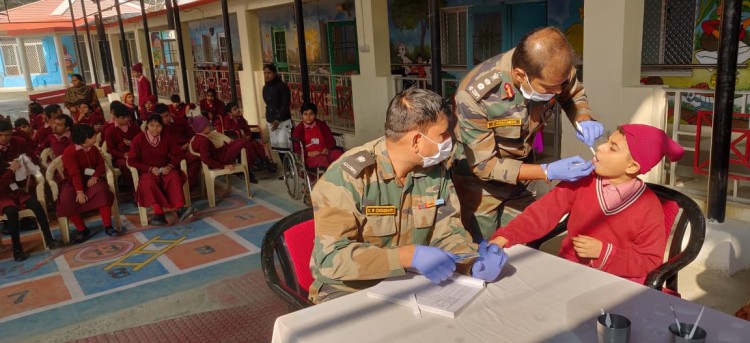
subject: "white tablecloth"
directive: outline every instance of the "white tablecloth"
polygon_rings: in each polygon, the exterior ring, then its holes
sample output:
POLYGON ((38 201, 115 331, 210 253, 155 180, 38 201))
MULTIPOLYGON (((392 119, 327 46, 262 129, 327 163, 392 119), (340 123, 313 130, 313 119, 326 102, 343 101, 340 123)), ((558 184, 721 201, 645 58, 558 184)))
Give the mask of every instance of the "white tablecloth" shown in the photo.
MULTIPOLYGON (((486 289, 453 320, 425 312, 420 320, 414 317, 411 308, 384 302, 366 296, 366 292, 359 292, 277 318, 274 326, 273 339, 274 343, 305 342, 450 342, 461 343, 484 342, 596 342, 596 319, 601 309, 627 316, 632 322, 630 342, 669 342, 667 327, 675 321, 667 303, 672 302, 679 319, 693 324, 702 306, 654 290, 641 285, 522 246, 515 246, 507 250, 510 258, 499 281, 487 285, 486 289)), ((750 323, 706 307, 699 325, 708 331, 708 342, 750 342, 750 323)))

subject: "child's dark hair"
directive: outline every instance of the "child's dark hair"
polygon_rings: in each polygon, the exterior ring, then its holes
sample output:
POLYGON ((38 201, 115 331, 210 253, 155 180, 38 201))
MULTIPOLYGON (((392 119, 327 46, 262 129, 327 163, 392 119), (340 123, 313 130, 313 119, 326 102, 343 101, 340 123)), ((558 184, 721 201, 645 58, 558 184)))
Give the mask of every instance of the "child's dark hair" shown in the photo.
POLYGON ((117 100, 115 100, 110 103, 110 112, 114 113, 115 108, 117 107, 121 107, 125 106, 123 103, 117 100))
POLYGON ((216 90, 212 88, 209 88, 206 92, 206 97, 209 93, 213 94, 214 97, 217 96, 216 90))
POLYGON ((130 117, 131 115, 131 110, 124 105, 123 105, 111 107, 113 110, 114 116, 118 118, 125 117, 130 117))
POLYGON ((91 105, 85 100, 84 99, 80 99, 74 104, 77 106, 85 105, 90 109, 91 109, 91 105))
POLYGON ((170 96, 170 101, 174 103, 180 103, 181 101, 181 99, 179 95, 178 94, 174 94, 170 96))
POLYGON ((225 109, 229 112, 231 112, 234 107, 239 107, 238 103, 232 102, 230 102, 226 104, 225 109))
POLYGON ((61 114, 57 116, 56 115, 55 120, 63 120, 65 125, 65 127, 71 128, 73 125, 74 124, 72 119, 69 115, 63 114, 61 114))
POLYGON ((2 119, 4 120, 0 120, 0 132, 12 131, 12 125, 10 121, 8 120, 2 119))
POLYGON ((317 106, 313 103, 308 102, 304 102, 301 106, 300 108, 300 112, 303 113, 308 110, 312 110, 312 111, 316 116, 317 114, 317 106))
POLYGON ((86 140, 92 138, 95 134, 93 127, 87 124, 77 124, 72 128, 71 137, 72 143, 79 145, 84 144, 86 140))
POLYGON ((58 104, 50 104, 44 108, 44 112, 47 117, 50 118, 58 112, 61 108, 62 107, 58 104))
POLYGON ((35 115, 39 114, 44 113, 44 108, 39 104, 35 102, 33 102, 28 105, 28 110, 31 115, 35 115))
POLYGON ((271 63, 272 64, 266 64, 264 65, 264 69, 268 69, 275 74, 277 74, 277 69, 276 65, 271 63))
POLYGON ((167 105, 162 103, 158 103, 154 108, 154 112, 158 114, 161 114, 169 112, 169 109, 167 105))
POLYGON ((164 125, 163 119, 162 118, 160 114, 156 113, 151 115, 147 118, 147 119, 146 123, 149 124, 152 122, 156 122, 163 127, 164 125))
POLYGON ((19 128, 23 126, 30 126, 29 121, 25 118, 19 118, 15 120, 14 125, 15 128, 19 128))

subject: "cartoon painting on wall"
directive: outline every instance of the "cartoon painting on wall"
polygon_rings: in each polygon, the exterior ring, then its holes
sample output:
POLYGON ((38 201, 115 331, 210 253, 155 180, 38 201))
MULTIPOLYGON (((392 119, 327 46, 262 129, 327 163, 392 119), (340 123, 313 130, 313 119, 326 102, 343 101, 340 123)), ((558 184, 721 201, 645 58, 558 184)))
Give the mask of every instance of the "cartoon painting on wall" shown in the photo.
POLYGON ((73 74, 80 73, 77 55, 77 51, 75 49, 75 44, 72 36, 62 36, 61 41, 63 48, 63 54, 65 62, 65 71, 69 79, 73 74))
MULTIPOLYGON (((410 66, 410 64, 414 64, 417 59, 421 58, 425 63, 431 59, 431 53, 429 41, 430 31, 428 19, 428 0, 422 0, 415 1, 411 0, 389 0, 388 8, 389 14, 389 23, 391 43, 391 54, 393 64, 404 64, 402 74, 407 75, 414 74, 412 69, 421 66, 410 66)), ((445 6, 445 1, 441 1, 442 5, 445 6)))
MULTIPOLYGON (((213 64, 226 63, 229 57, 225 55, 226 34, 221 16, 205 19, 191 22, 188 24, 191 44, 195 63, 202 64, 213 64)), ((230 14, 229 20, 230 24, 233 52, 233 58, 236 64, 241 62, 241 53, 236 14, 230 14)))
MULTIPOLYGON (((695 52, 694 56, 699 64, 716 64, 718 56, 719 40, 719 36, 723 6, 721 1, 711 0, 702 0, 698 2, 697 24, 695 30, 695 52)), ((745 63, 750 57, 750 35, 747 30, 750 25, 750 1, 743 1, 742 8, 741 28, 739 38, 738 57, 737 64, 745 63)))
POLYGON ((583 0, 563 0, 559 1, 547 1, 548 11, 548 24, 559 28, 565 35, 576 53, 581 57, 583 56, 583 28, 584 8, 583 0))
POLYGON ((151 32, 151 40, 152 60, 155 68, 163 67, 164 61, 163 63, 164 58, 162 46, 161 32, 151 32))

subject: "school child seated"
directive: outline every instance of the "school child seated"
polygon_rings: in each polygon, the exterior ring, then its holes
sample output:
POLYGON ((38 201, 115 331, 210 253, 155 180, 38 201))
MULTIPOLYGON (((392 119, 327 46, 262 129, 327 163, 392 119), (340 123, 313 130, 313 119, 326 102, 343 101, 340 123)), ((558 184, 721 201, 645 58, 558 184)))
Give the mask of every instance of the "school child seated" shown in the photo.
POLYGON ((103 123, 103 116, 97 113, 92 112, 89 102, 88 104, 85 100, 81 100, 77 101, 78 111, 75 116, 72 117, 74 123, 81 124, 87 124, 91 126, 95 120, 99 120, 100 118, 103 123))
POLYGON ((221 117, 216 117, 213 122, 214 129, 218 132, 223 134, 233 139, 247 139, 246 147, 248 152, 248 161, 254 165, 253 169, 257 170, 266 169, 272 173, 276 171, 277 167, 266 153, 265 148, 262 143, 258 142, 251 131, 247 122, 243 116, 238 104, 234 103, 229 103, 225 108, 229 110, 228 115, 221 117))
POLYGON ((72 118, 67 115, 63 114, 57 116, 53 121, 52 130, 52 134, 48 136, 45 140, 40 143, 35 152, 38 157, 43 149, 47 148, 52 148, 53 156, 61 156, 65 148, 66 148, 71 144, 70 135, 71 135, 70 131, 73 124, 72 118))
POLYGON ((142 114, 140 110, 138 113, 139 117, 138 118, 139 123, 145 120, 152 115, 156 113, 154 110, 156 105, 158 104, 158 100, 157 96, 152 95, 147 98, 145 103, 144 104, 144 109, 142 114))
MULTIPOLYGON (((110 107, 114 109, 114 123, 104 133, 103 139, 106 143, 107 147, 107 151, 112 157, 112 163, 114 168, 118 168, 121 172, 121 176, 123 181, 128 188, 132 188, 132 178, 130 170, 127 166, 127 154, 131 147, 133 139, 142 131, 132 122, 131 111, 124 105, 110 107)), ((135 190, 131 189, 134 193, 135 190)))
POLYGON ((105 175, 106 170, 104 160, 100 152, 95 146, 95 133, 93 128, 87 124, 76 124, 72 131, 72 144, 65 149, 62 155, 63 171, 63 180, 60 186, 60 190, 56 205, 58 216, 67 217, 75 226, 77 231, 74 241, 77 245, 89 239, 90 233, 81 216, 82 213, 94 210, 98 210, 102 219, 105 233, 110 236, 115 236, 119 233, 113 228, 111 209, 114 197, 108 187, 105 175))
MULTIPOLYGON (((207 136, 211 131, 209 124, 208 119, 202 116, 198 116, 189 118, 190 124, 197 133, 191 142, 192 150, 200 155, 200 160, 204 163, 211 169, 223 169, 234 170, 234 165, 241 152, 250 142, 244 139, 235 140, 216 149, 213 144, 207 136)), ((249 177, 250 183, 259 183, 251 171, 249 177)), ((246 154, 250 155, 249 150, 246 154)))
POLYGON ((32 139, 33 147, 35 147, 42 143, 48 136, 52 134, 52 125, 54 124, 53 120, 59 115, 63 114, 62 107, 57 104, 52 104, 44 107, 44 114, 41 116, 44 122, 41 127, 35 130, 32 139))
POLYGON ((170 98, 171 104, 169 104, 169 111, 172 116, 173 120, 185 119, 187 115, 187 111, 196 108, 196 105, 192 103, 186 104, 182 102, 180 96, 177 94, 173 94, 170 98))
POLYGON ((49 229, 49 224, 44 210, 38 200, 23 190, 23 185, 15 181, 15 173, 21 166, 17 159, 22 154, 26 154, 36 163, 30 146, 26 144, 24 140, 12 136, 12 128, 10 122, 6 120, 0 120, 0 170, 4 170, 0 175, 0 211, 8 217, 3 227, 10 234, 12 243, 14 260, 21 261, 27 259, 20 241, 20 232, 19 210, 30 209, 34 212, 47 245, 52 249, 60 247, 61 243, 53 238, 49 229))
POLYGON ((126 106, 129 110, 131 115, 131 118, 135 123, 139 117, 138 112, 138 107, 134 102, 134 94, 130 92, 126 91, 125 91, 121 97, 122 104, 126 106))
POLYGON ((188 147, 190 141, 195 134, 194 131, 187 121, 183 119, 173 120, 167 105, 160 103, 154 107, 154 112, 161 116, 163 125, 162 135, 166 136, 170 136, 180 149, 181 154, 180 159, 185 159, 187 164, 189 185, 191 189, 198 184, 201 170, 200 158, 189 153, 188 147))
POLYGON ((215 119, 220 116, 222 117, 226 115, 225 104, 220 100, 216 98, 216 89, 208 89, 206 93, 206 98, 202 99, 199 104, 201 113, 212 122, 215 119))
MULTIPOLYGON (((12 136, 21 138, 21 139, 25 140, 28 145, 33 146, 33 139, 32 141, 33 134, 32 129, 27 119, 22 117, 16 119, 14 123, 14 127, 13 131, 12 136)), ((44 116, 43 113, 39 115, 44 116)))
POLYGON ((187 220, 194 212, 192 207, 185 206, 185 199, 182 188, 185 176, 178 168, 183 155, 171 136, 161 134, 164 124, 160 115, 155 114, 148 117, 145 131, 140 133, 133 139, 128 156, 128 164, 136 169, 140 173, 139 183, 136 192, 136 203, 142 207, 153 207, 154 214, 149 223, 155 226, 162 226, 167 224, 163 208, 177 209, 177 215, 180 221, 187 220))
MULTIPOLYGON (((292 137, 298 139, 304 143, 306 152, 305 161, 306 167, 326 169, 328 166, 342 155, 343 151, 337 148, 333 135, 328 125, 323 121, 316 119, 317 113, 317 108, 315 104, 304 102, 300 109, 302 113, 302 121, 295 128, 292 133, 292 137)), ((294 148, 295 152, 300 153, 299 145, 295 143, 294 148)))
MULTIPOLYGON (((491 238, 492 242, 504 247, 530 242, 542 237, 553 229, 564 215, 568 213, 568 235, 563 239, 559 256, 642 284, 648 273, 663 262, 663 256, 668 235, 661 203, 657 197, 638 176, 649 171, 666 156, 673 162, 682 158, 684 151, 680 145, 671 139, 661 129, 641 124, 626 124, 618 127, 605 143, 597 147, 592 166, 594 174, 575 182, 562 182, 541 198, 532 204, 504 227, 499 228, 491 238)), ((542 167, 547 175, 557 172, 544 163, 542 167)))
POLYGON ((28 110, 29 116, 28 120, 29 124, 33 130, 37 130, 43 126, 46 121, 43 115, 45 109, 41 105, 35 102, 33 102, 28 105, 28 110))

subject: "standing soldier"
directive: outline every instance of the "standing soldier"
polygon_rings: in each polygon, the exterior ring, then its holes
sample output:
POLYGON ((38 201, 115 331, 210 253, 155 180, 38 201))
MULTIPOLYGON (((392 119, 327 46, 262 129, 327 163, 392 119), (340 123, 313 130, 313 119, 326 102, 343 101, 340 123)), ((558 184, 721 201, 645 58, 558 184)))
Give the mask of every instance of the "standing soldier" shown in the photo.
POLYGON ((544 124, 555 114, 555 106, 561 106, 571 123, 579 126, 577 137, 590 147, 603 132, 603 125, 593 120, 583 85, 576 80, 575 55, 564 35, 556 28, 547 27, 539 29, 524 36, 516 48, 487 60, 470 71, 462 81, 455 96, 458 124, 456 130, 457 144, 454 179, 462 208, 462 221, 478 241, 480 233, 486 240, 499 226, 503 209, 508 201, 527 202, 534 199, 525 190, 531 180, 558 180, 573 181, 590 174, 594 167, 591 162, 576 156, 545 164, 534 164, 532 146, 540 151, 542 146, 541 137, 544 124))
POLYGON ((456 270, 490 281, 497 278, 506 260, 505 252, 495 245, 489 245, 485 242, 477 246, 460 223, 458 198, 455 193, 449 172, 442 163, 452 152, 451 131, 449 127, 449 110, 438 94, 420 89, 408 89, 392 99, 386 115, 385 136, 349 151, 331 165, 313 189, 312 195, 315 223, 315 240, 310 266, 315 280, 310 288, 310 299, 317 304, 374 285, 382 279, 405 274, 405 268, 414 268, 435 283, 443 282, 456 270), (474 254, 478 251, 479 257, 459 260, 465 254, 474 254))

